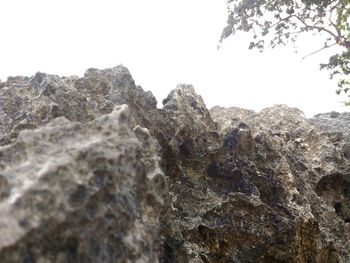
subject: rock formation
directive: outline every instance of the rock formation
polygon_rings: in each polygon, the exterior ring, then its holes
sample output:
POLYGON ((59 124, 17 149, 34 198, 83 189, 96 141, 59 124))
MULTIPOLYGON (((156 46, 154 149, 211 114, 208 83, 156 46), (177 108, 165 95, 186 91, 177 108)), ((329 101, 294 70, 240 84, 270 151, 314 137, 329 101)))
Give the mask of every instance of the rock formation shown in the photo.
POLYGON ((61 77, 39 73, 32 77, 11 77, 0 85, 0 262, 46 263, 87 262, 179 262, 206 263, 210 262, 347 263, 350 259, 350 114, 332 112, 307 119, 299 109, 278 105, 257 112, 236 108, 214 107, 209 111, 201 98, 190 85, 180 85, 163 100, 163 108, 159 109, 153 95, 135 84, 128 70, 122 66, 104 70, 88 69, 83 77, 61 77))

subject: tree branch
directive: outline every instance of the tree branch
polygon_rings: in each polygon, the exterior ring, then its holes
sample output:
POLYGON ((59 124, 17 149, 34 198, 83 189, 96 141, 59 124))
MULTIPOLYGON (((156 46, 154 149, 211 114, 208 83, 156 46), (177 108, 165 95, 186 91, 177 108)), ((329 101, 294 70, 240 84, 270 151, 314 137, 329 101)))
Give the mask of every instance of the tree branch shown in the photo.
POLYGON ((325 49, 329 48, 338 44, 339 43, 334 42, 336 43, 334 43, 330 45, 326 45, 320 49, 317 50, 302 57, 302 59, 304 59, 321 51, 325 49))
POLYGON ((292 15, 290 15, 284 18, 282 18, 277 22, 268 27, 267 29, 269 29, 279 24, 284 21, 286 21, 292 17, 294 16, 292 15))
POLYGON ((340 40, 338 36, 333 32, 323 27, 315 26, 313 26, 306 24, 306 22, 298 16, 296 15, 292 15, 292 17, 294 17, 299 21, 307 28, 314 30, 316 29, 317 30, 326 32, 331 35, 335 39, 337 43, 339 43, 339 39, 340 40))

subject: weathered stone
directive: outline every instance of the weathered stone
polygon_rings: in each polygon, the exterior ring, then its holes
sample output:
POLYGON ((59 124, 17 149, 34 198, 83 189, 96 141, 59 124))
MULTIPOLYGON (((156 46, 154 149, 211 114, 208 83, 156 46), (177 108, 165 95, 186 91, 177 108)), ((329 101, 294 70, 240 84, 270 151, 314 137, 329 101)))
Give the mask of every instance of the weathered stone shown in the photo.
POLYGON ((130 127, 131 119, 128 106, 116 107, 109 115, 103 115, 88 123, 71 122, 63 117, 57 118, 45 126, 32 130, 21 131, 15 143, 0 149, 1 185, 1 197, 0 254, 1 262, 157 262, 161 242, 158 236, 160 231, 159 218, 164 206, 164 195, 167 194, 164 176, 158 166, 157 145, 151 137, 137 139, 130 127))
POLYGON ((254 111, 235 107, 226 108, 218 106, 216 106, 212 108, 211 107, 210 112, 212 117, 217 121, 220 126, 221 130, 226 130, 231 127, 241 122, 242 120, 255 113, 254 111))
POLYGON ((300 110, 280 104, 257 112, 236 108, 215 107, 209 110, 191 85, 181 84, 164 99, 162 109, 158 109, 154 96, 137 86, 126 68, 120 66, 106 70, 88 69, 83 77, 61 77, 39 73, 32 77, 14 77, 0 83, 0 163, 0 262, 234 262, 282 262, 307 263, 350 262, 350 164, 349 113, 327 113, 307 119, 300 110))

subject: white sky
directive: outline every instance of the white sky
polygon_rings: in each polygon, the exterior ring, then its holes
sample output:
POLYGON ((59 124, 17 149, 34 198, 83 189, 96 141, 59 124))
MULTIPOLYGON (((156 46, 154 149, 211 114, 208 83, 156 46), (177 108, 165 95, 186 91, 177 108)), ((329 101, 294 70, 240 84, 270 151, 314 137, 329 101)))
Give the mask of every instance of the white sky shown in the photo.
POLYGON ((331 51, 323 52, 302 61, 301 57, 322 47, 322 43, 314 36, 304 37, 296 55, 291 47, 283 47, 262 53, 248 50, 249 37, 241 34, 224 42, 222 49, 216 50, 221 32, 226 22, 226 0, 87 0, 0 0, 0 7, 0 78, 4 81, 8 76, 23 75, 32 76, 38 71, 61 75, 82 75, 88 67, 105 68, 123 64, 129 69, 136 82, 146 90, 151 90, 160 102, 179 83, 191 83, 204 99, 209 108, 215 105, 234 106, 257 110, 280 103, 299 108, 309 115, 333 110, 349 112, 350 108, 342 106, 340 102, 347 98, 335 95, 336 83, 328 78, 329 72, 318 71, 319 63, 327 61, 331 51))

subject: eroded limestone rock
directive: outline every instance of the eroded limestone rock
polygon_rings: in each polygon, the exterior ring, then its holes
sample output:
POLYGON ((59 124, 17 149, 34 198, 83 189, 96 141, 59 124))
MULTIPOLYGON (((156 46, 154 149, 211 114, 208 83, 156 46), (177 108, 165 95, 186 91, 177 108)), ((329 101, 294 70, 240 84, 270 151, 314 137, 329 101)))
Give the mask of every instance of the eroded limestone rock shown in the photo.
POLYGON ((164 195, 167 194, 164 175, 158 167, 157 145, 150 136, 138 136, 140 127, 135 128, 135 136, 129 125, 132 121, 128 106, 117 107, 109 114, 98 117, 92 122, 83 123, 70 121, 60 116, 41 128, 21 131, 14 144, 0 148, 1 193, 0 212, 0 254, 1 262, 157 262, 161 243, 159 238, 160 228, 159 216, 162 212, 165 202, 164 195))
POLYGON ((96 262, 242 262, 350 263, 350 166, 349 113, 327 113, 308 119, 298 109, 277 105, 257 112, 236 108, 215 107, 209 110, 191 85, 181 84, 169 94, 159 110, 154 96, 137 86, 126 67, 118 67, 102 70, 88 69, 83 77, 61 77, 38 73, 32 77, 13 77, 0 84, 0 212, 0 258, 5 262, 96 262))

